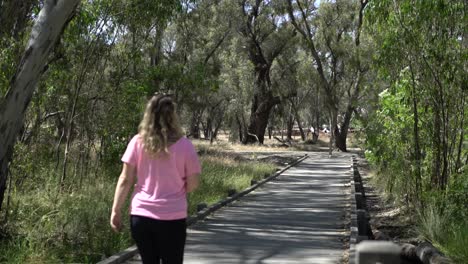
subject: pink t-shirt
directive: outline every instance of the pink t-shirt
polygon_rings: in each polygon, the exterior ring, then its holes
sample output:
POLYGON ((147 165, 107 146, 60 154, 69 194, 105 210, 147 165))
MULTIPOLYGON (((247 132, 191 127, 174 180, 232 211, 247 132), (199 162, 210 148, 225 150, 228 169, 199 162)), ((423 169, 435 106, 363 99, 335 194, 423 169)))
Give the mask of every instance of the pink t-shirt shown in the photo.
POLYGON ((140 135, 135 135, 129 143, 121 161, 137 167, 137 180, 132 197, 130 209, 130 215, 136 215, 143 216, 155 219, 168 220, 187 218, 186 179, 201 172, 201 166, 195 149, 190 141, 186 137, 181 138, 175 143, 169 147, 169 155, 163 158, 152 158, 145 152, 140 135))

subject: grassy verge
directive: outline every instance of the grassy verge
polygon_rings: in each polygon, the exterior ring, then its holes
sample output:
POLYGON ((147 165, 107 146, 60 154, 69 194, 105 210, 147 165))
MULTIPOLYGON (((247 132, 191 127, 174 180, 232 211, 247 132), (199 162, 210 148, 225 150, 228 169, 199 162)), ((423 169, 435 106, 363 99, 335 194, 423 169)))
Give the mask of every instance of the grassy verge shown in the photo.
POLYGON ((212 204, 226 197, 228 189, 235 189, 238 191, 245 189, 250 185, 250 180, 255 179, 261 179, 263 175, 273 173, 275 166, 271 164, 248 161, 242 161, 236 160, 231 157, 222 155, 220 156, 208 156, 202 157, 203 171, 201 178, 201 183, 199 189, 193 193, 189 194, 189 213, 194 213, 198 203, 203 203, 212 204))
MULTIPOLYGON (((124 233, 116 234, 111 231, 108 223, 117 175, 116 169, 121 165, 117 164, 112 168, 103 171, 99 178, 91 177, 83 180, 81 187, 61 193, 57 192, 56 175, 43 168, 43 177, 25 185, 27 189, 12 189, 7 223, 0 227, 0 263, 66 263, 70 262, 93 263, 105 257, 113 254, 133 244, 129 234, 128 221, 125 221, 124 233)), ((189 195, 189 212, 194 213, 197 203, 204 202, 210 204, 216 202, 227 195, 227 190, 232 188, 241 190, 249 186, 251 179, 261 179, 264 174, 273 172, 275 168, 274 164, 254 162, 240 159, 231 154, 224 154, 218 150, 211 152, 206 147, 201 157, 203 168, 201 185, 197 191, 189 195)))
MULTIPOLYGON (((421 207, 416 207, 404 199, 405 192, 401 192, 402 186, 405 182, 397 179, 381 171, 379 174, 375 168, 372 170, 372 185, 376 187, 386 203, 401 208, 401 219, 411 219, 410 223, 413 236, 420 240, 426 240, 430 242, 445 255, 449 257, 454 263, 463 263, 468 264, 468 223, 466 220, 468 217, 468 178, 466 174, 455 175, 446 190, 442 191, 422 191, 421 207)), ((404 223, 395 222, 392 225, 393 219, 388 219, 385 225, 397 227, 401 227, 404 223)), ((399 236, 405 236, 405 234, 400 233, 399 236)))
POLYGON ((434 204, 429 204, 419 215, 418 231, 425 239, 429 241, 446 255, 450 257, 455 263, 468 263, 468 224, 465 219, 458 219, 449 213, 434 204))

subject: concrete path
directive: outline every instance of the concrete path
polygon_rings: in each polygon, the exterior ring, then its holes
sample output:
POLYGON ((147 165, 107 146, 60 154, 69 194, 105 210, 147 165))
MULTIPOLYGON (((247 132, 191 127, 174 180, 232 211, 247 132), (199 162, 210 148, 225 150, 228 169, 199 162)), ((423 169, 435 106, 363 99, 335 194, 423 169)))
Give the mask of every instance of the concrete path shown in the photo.
MULTIPOLYGON (((267 183, 260 188, 227 207, 220 210, 204 221, 197 224, 189 229, 184 263, 188 264, 269 263, 287 264, 292 263, 340 263, 344 250, 343 239, 345 235, 344 225, 345 212, 348 201, 345 191, 345 184, 349 182, 350 176, 350 156, 337 154, 331 159, 324 153, 315 153, 310 157, 286 171, 273 181, 267 183)), ((135 259, 127 263, 138 263, 135 259)))

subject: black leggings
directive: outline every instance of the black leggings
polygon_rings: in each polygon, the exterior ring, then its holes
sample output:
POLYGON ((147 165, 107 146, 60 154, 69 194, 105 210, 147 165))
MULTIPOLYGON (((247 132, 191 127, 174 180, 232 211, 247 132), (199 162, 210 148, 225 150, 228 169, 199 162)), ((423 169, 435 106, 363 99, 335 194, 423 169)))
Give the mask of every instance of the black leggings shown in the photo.
POLYGON ((131 215, 131 230, 132 236, 135 241, 141 256, 143 264, 160 264, 162 260, 162 264, 182 264, 186 237, 186 219, 170 220, 158 220, 141 216, 131 215))

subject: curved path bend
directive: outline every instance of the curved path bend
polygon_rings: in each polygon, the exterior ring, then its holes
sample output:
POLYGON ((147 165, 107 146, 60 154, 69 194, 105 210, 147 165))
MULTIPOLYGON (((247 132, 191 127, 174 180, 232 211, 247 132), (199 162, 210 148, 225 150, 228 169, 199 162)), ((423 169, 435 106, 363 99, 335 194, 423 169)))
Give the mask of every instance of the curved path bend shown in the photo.
MULTIPOLYGON (((351 164, 349 155, 338 153, 331 158, 325 153, 309 153, 309 157, 300 163, 284 172, 274 180, 267 183, 258 189, 189 228, 185 252, 184 263, 189 264, 250 264, 257 263, 299 264, 310 263, 340 263, 344 252, 343 240, 345 236, 345 216, 348 199, 346 185, 349 181, 351 164)), ((141 263, 137 257, 125 263, 141 263)))

